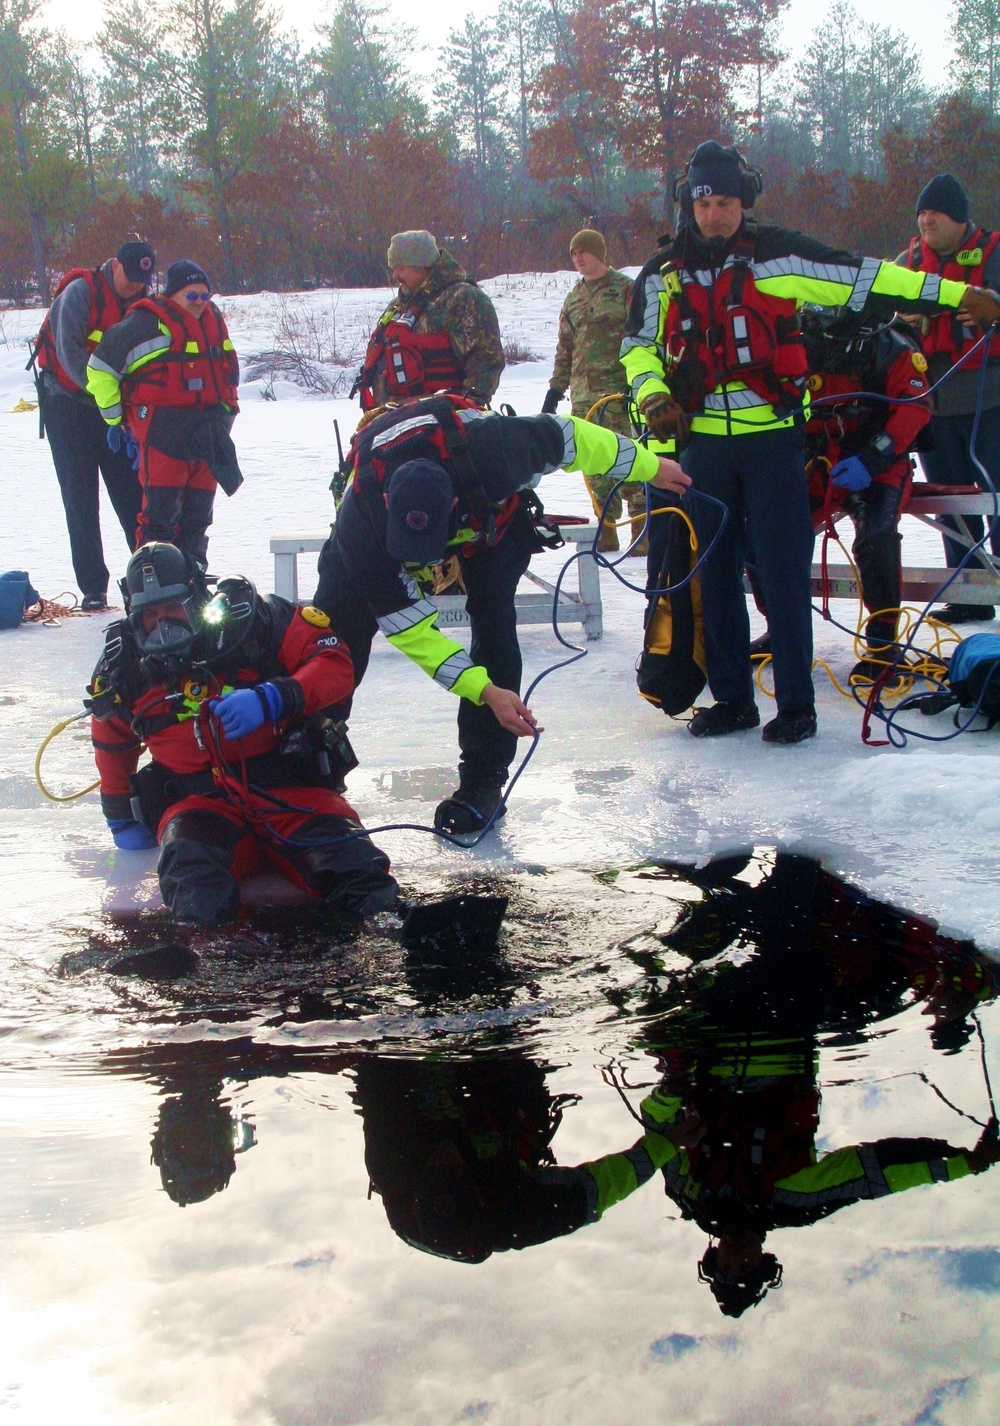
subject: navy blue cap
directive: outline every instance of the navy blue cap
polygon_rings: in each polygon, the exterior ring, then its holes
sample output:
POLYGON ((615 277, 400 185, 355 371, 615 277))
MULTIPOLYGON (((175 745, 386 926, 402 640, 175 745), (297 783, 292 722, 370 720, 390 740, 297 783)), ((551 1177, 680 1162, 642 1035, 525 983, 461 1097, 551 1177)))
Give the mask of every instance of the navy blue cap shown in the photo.
POLYGON ((454 492, 450 476, 442 465, 429 459, 415 459, 402 464, 391 474, 388 484, 388 516, 386 548, 392 558, 406 564, 429 565, 440 563, 445 557, 454 492))
POLYGON ((925 210, 940 212, 960 223, 968 223, 970 214, 969 201, 966 191, 957 178, 950 174, 938 174, 931 179, 921 192, 917 200, 916 209, 917 214, 925 210))
POLYGON ((115 256, 121 264, 127 278, 130 282, 141 283, 147 287, 151 286, 155 278, 156 264, 156 254, 148 243, 140 239, 133 239, 122 243, 115 256))
POLYGON ((195 283, 202 284, 212 291, 212 285, 210 279, 201 266, 191 259, 180 259, 168 267, 164 295, 169 297, 184 288, 195 283))
POLYGON ((697 149, 691 159, 687 175, 692 201, 716 195, 742 197, 742 178, 740 162, 733 150, 725 148, 715 140, 702 143, 697 149))

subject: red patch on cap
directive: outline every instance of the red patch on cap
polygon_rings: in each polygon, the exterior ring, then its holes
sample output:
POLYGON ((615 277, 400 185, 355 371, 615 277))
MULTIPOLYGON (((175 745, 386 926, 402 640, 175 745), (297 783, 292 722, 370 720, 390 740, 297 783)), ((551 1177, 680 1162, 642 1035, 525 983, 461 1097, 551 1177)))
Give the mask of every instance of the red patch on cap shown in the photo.
POLYGON ((422 510, 412 510, 406 514, 406 523, 409 528, 416 530, 427 529, 429 522, 429 518, 426 512, 422 510))

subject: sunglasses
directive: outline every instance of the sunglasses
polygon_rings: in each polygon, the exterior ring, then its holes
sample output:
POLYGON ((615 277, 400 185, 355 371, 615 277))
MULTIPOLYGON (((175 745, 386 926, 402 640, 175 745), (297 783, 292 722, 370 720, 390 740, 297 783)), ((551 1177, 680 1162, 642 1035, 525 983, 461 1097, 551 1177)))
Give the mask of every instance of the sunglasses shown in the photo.
POLYGON ((185 292, 185 300, 190 303, 203 302, 208 302, 211 298, 211 293, 185 292))

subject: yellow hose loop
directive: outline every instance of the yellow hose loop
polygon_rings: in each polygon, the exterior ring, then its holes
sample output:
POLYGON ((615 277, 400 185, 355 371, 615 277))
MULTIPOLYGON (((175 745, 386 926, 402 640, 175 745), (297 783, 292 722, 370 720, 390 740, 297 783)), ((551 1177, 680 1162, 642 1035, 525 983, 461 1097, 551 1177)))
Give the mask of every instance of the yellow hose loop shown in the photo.
POLYGON ((619 393, 606 396, 598 399, 587 412, 585 418, 588 422, 592 420, 595 414, 601 412, 606 405, 616 402, 627 402, 629 398, 625 393, 619 393))
MULTIPOLYGON (((648 512, 649 519, 665 515, 675 515, 682 519, 688 528, 691 551, 698 552, 698 542, 692 520, 682 508, 675 506, 665 506, 648 512)), ((606 521, 604 526, 618 529, 631 525, 631 518, 625 518, 616 522, 606 521)), ((601 512, 597 511, 598 517, 601 512)))
POLYGON ((85 710, 55 725, 38 748, 34 765, 35 780, 40 791, 48 800, 58 803, 66 803, 79 799, 100 787, 99 780, 78 792, 66 795, 58 795, 49 791, 42 781, 41 772, 41 763, 44 752, 50 742, 72 724, 89 716, 85 710))

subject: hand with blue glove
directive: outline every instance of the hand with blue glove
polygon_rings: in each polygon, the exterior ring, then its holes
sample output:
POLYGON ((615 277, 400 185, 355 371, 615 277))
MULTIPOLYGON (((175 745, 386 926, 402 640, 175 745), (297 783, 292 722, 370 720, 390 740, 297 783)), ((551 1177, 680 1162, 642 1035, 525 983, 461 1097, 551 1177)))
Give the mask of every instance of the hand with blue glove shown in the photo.
POLYGON ((849 492, 859 492, 868 488, 872 481, 872 476, 861 456, 856 455, 840 461, 832 469, 830 475, 831 482, 840 489, 849 492))
POLYGON ((124 437, 128 429, 122 421, 117 424, 108 426, 106 434, 107 445, 112 452, 116 454, 120 451, 124 437))
POLYGON ((235 741, 241 739, 262 726, 266 720, 276 721, 280 718, 282 710, 282 699, 280 691, 273 683, 266 682, 247 689, 235 690, 209 702, 211 712, 218 720, 227 739, 235 741))
POLYGON ((107 818, 107 824, 112 834, 115 846, 122 850, 135 851, 145 851, 157 847, 157 839, 143 824, 131 818, 107 818))
POLYGON ((140 462, 138 445, 130 429, 125 426, 125 451, 132 468, 135 472, 139 471, 140 462))

